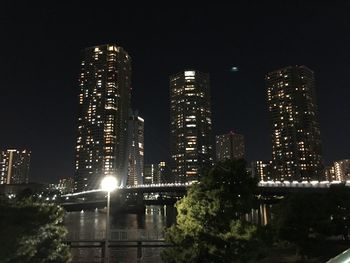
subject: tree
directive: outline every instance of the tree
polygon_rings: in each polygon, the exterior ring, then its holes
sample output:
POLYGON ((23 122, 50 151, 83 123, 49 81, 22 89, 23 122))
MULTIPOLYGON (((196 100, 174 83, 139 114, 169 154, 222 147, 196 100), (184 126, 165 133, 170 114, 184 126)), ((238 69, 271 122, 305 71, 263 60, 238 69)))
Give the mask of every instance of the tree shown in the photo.
POLYGON ((285 199, 275 206, 273 213, 272 227, 276 229, 277 236, 280 240, 284 240, 296 245, 297 247, 297 254, 306 255, 310 249, 311 243, 309 237, 317 236, 316 228, 317 216, 320 220, 320 214, 325 214, 325 207, 319 205, 322 203, 320 194, 303 194, 292 194, 286 197, 285 199))
POLYGON ((342 235, 344 240, 349 240, 350 222, 350 189, 343 184, 337 185, 332 185, 329 191, 328 206, 329 219, 328 217, 329 223, 329 233, 332 235, 342 235))
POLYGON ((62 224, 64 213, 62 209, 56 205, 52 204, 34 202, 30 199, 19 200, 21 201, 9 202, 2 200, 0 204, 0 238, 1 242, 0 257, 0 262, 9 263, 21 262, 22 263, 65 263, 71 261, 70 257, 69 248, 63 242, 63 238, 66 234, 66 230, 62 224))
POLYGON ((168 229, 166 235, 167 240, 174 245, 163 252, 162 257, 165 262, 245 262, 249 259, 255 256, 253 252, 258 252, 258 248, 257 227, 244 220, 245 215, 250 212, 257 204, 254 193, 257 186, 257 181, 248 175, 244 160, 226 161, 217 165, 201 178, 201 182, 193 185, 189 189, 187 195, 176 204, 176 208, 178 213, 175 225, 168 229))
POLYGON ((297 253, 304 257, 309 256, 319 256, 326 248, 325 241, 332 236, 341 236, 346 240, 348 239, 350 224, 350 189, 344 185, 334 185, 325 193, 305 193, 291 194, 275 206, 273 213, 272 228, 276 229, 277 236, 280 240, 284 240, 296 245, 297 253))

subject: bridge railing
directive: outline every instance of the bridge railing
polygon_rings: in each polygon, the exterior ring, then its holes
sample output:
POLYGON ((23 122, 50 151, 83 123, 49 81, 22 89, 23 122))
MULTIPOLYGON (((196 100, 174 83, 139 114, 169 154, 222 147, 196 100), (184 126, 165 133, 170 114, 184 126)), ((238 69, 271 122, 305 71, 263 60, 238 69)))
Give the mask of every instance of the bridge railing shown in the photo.
POLYGON ((81 241, 104 240, 105 238, 105 231, 101 231, 85 232, 75 231, 71 231, 66 235, 65 240, 70 241, 81 241))
POLYGON ((137 229, 133 230, 112 230, 110 234, 110 240, 117 241, 138 240, 163 240, 164 238, 164 231, 159 229, 148 230, 140 229, 137 229))
MULTIPOLYGON (((156 190, 160 188, 181 188, 190 186, 193 183, 187 182, 189 183, 171 183, 151 184, 142 185, 128 186, 121 186, 116 189, 122 190, 135 189, 146 189, 153 188, 156 190)), ((89 194, 94 193, 103 193, 104 191, 100 189, 92 189, 94 190, 90 190, 62 195, 60 196, 66 198, 77 196, 89 194)))
POLYGON ((300 182, 296 181, 282 181, 284 182, 278 181, 260 181, 258 184, 259 187, 266 187, 287 188, 329 188, 331 185, 340 184, 344 183, 346 186, 350 186, 350 181, 343 182, 339 181, 331 181, 333 182, 327 181, 304 181, 300 182))
MULTIPOLYGON (((146 229, 113 229, 110 231, 109 240, 112 241, 160 241, 164 240, 164 230, 160 229, 144 230, 146 229)), ((105 240, 105 231, 85 232, 74 231, 68 233, 65 239, 70 242, 89 241, 101 241, 105 240)))

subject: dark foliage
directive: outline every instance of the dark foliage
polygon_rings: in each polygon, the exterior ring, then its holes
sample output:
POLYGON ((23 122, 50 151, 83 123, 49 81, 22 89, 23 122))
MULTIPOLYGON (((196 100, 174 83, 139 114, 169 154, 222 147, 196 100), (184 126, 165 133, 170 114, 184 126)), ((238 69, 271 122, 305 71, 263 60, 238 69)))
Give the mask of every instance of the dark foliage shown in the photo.
POLYGON ((66 231, 62 224, 64 213, 62 209, 56 205, 52 204, 34 202, 30 199, 24 199, 16 201, 9 202, 2 200, 0 203, 0 238, 1 242, 0 257, 0 262, 9 263, 62 263, 71 262, 70 257, 69 248, 63 242, 66 231))

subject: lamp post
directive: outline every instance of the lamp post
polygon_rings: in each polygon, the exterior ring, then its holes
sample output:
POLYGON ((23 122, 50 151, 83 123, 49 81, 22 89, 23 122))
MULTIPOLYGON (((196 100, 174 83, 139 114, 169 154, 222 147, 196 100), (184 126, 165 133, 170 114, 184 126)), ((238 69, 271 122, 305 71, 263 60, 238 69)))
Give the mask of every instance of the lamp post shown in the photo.
POLYGON ((104 262, 107 263, 109 262, 108 240, 109 236, 110 228, 109 224, 110 210, 110 193, 116 189, 117 187, 117 180, 115 177, 111 176, 107 176, 103 178, 101 183, 101 187, 103 191, 107 191, 107 206, 106 225, 105 244, 105 253, 104 258, 105 258, 104 262))

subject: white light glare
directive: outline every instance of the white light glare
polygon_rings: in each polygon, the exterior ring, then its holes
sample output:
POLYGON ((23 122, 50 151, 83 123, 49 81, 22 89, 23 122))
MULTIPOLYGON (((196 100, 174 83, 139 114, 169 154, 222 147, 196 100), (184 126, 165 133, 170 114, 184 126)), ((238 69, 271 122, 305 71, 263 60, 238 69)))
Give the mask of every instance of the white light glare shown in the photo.
POLYGON ((101 186, 102 190, 109 192, 110 192, 114 191, 117 187, 117 179, 113 176, 107 176, 102 179, 101 186))

